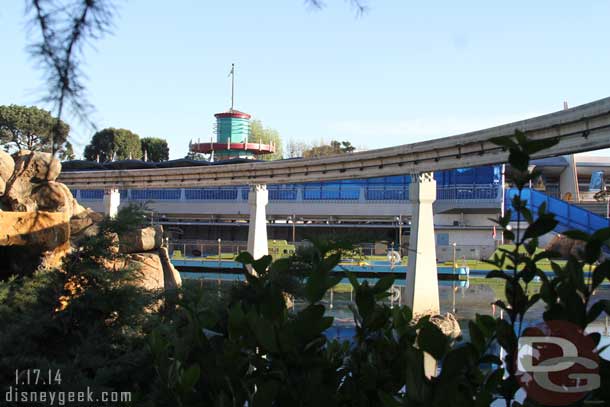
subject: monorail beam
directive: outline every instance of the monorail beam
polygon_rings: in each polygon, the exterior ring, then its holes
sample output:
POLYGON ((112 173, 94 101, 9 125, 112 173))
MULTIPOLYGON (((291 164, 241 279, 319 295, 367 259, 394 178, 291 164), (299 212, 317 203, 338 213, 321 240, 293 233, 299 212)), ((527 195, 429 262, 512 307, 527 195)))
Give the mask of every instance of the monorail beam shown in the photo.
POLYGON ((296 183, 368 178, 426 172, 503 163, 508 160, 508 151, 492 143, 490 138, 512 135, 518 129, 534 140, 557 138, 560 142, 553 147, 535 154, 534 159, 594 150, 610 147, 610 97, 601 100, 567 110, 504 125, 451 137, 381 149, 314 159, 286 160, 273 162, 233 164, 215 166, 121 170, 85 171, 66 171, 60 175, 59 180, 72 188, 85 189, 102 189, 106 187, 129 188, 165 188, 296 183))

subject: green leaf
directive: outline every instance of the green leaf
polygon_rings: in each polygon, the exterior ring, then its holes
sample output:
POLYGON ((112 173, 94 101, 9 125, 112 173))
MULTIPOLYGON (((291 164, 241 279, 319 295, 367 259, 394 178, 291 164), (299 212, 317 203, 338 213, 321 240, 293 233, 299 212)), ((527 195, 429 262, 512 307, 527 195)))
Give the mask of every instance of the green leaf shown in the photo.
POLYGON ((374 308, 375 304, 375 297, 373 291, 366 280, 359 288, 356 292, 355 300, 359 313, 365 321, 371 314, 374 308))
POLYGON ((229 338, 233 340, 240 336, 243 331, 244 325, 246 321, 245 315, 243 311, 240 303, 236 303, 229 309, 228 322, 228 330, 229 338))
POLYGON ((357 289, 360 285, 354 273, 347 271, 346 270, 346 274, 351 284, 354 289, 357 289))
POLYGON ((558 222, 555 218, 553 214, 547 214, 538 217, 533 223, 529 225, 524 234, 523 240, 530 238, 539 237, 553 230, 557 226, 558 222))
POLYGON ((199 379, 201 374, 200 368, 198 364, 193 364, 183 374, 181 382, 181 386, 184 392, 190 391, 195 385, 199 379))
POLYGON ((591 264, 595 263, 601 255, 601 249, 602 243, 598 240, 594 240, 592 239, 586 243, 585 250, 585 261, 591 264))
POLYGON ((591 238, 603 242, 608 241, 610 238, 610 228, 603 228, 594 232, 591 238))
POLYGON ((509 279, 509 277, 504 271, 500 270, 491 270, 491 271, 487 273, 486 278, 499 278, 507 280, 509 279))
POLYGON ((400 407, 402 404, 392 396, 385 392, 381 390, 378 390, 377 393, 379 399, 384 407, 400 407))
POLYGON ((468 322, 471 344, 472 343, 480 354, 485 350, 485 337, 483 333, 477 325, 473 321, 468 322))
POLYGON ((255 271, 260 275, 262 275, 266 273, 269 266, 272 262, 273 259, 271 255, 266 255, 252 262, 252 266, 255 271))
POLYGON ((496 327, 496 319, 489 315, 476 314, 475 321, 483 334, 484 334, 486 338, 490 338, 494 335, 496 327))
POLYGON ((249 252, 243 251, 245 252, 240 252, 238 256, 235 259, 235 261, 245 265, 253 264, 254 260, 252 256, 249 252))
POLYGON ((555 145, 559 142, 559 139, 555 137, 546 139, 538 140, 532 140, 527 142, 527 152, 532 155, 540 151, 546 150, 555 145))
POLYGON ((380 293, 384 293, 390 289, 390 287, 394 284, 395 278, 393 275, 389 275, 383 277, 377 281, 373 288, 374 293, 378 294, 380 293))
POLYGON ((418 334, 417 342, 420 349, 428 353, 436 359, 439 360, 443 358, 447 351, 449 346, 449 340, 436 325, 428 321, 428 322, 423 325, 418 334))
POLYGON ((529 155, 523 151, 512 148, 511 147, 509 157, 509 162, 511 166, 515 169, 525 172, 528 170, 529 160, 529 155))
POLYGON ((254 333, 257 340, 263 349, 269 352, 277 352, 278 348, 273 324, 265 318, 259 316, 252 311, 248 315, 248 321, 250 328, 254 333))
POLYGON ((507 148, 516 148, 517 144, 512 140, 512 137, 508 136, 502 136, 500 137, 495 137, 490 139, 489 141, 499 146, 507 148))
POLYGON ((516 349, 517 343, 517 339, 515 333, 510 324, 506 320, 496 319, 496 334, 498 342, 508 353, 514 353, 516 349))

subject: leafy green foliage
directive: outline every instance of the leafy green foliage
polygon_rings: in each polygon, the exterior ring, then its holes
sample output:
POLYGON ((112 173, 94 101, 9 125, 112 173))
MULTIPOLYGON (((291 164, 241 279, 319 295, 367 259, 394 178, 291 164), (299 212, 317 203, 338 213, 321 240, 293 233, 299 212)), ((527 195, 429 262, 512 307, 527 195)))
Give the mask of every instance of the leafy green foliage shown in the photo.
POLYGON ((126 129, 106 128, 95 133, 92 138, 90 144, 85 147, 84 153, 85 159, 92 161, 97 161, 104 162, 112 160, 141 159, 143 154, 139 136, 131 131, 126 129))
MULTIPOLYGON (((335 321, 326 312, 322 297, 340 281, 333 271, 343 256, 353 250, 349 243, 316 239, 293 257, 273 261, 269 255, 255 260, 249 253, 241 253, 236 259, 243 264, 244 284, 236 284, 228 293, 212 297, 189 285, 179 292, 175 305, 165 300, 157 310, 151 307, 156 297, 128 283, 138 276, 136 271, 108 267, 121 256, 109 249, 113 233, 120 234, 145 222, 143 207, 124 208, 115 219, 103 221, 101 234, 82 241, 82 246, 69 257, 62 272, 39 273, 30 278, 12 278, 0 284, 0 325, 8 328, 0 332, 0 378, 8 382, 15 367, 61 368, 71 385, 136 391, 140 405, 280 406, 488 406, 497 399, 516 407, 514 396, 519 389, 514 362, 525 316, 532 306, 541 301, 545 303, 544 320, 567 320, 583 329, 610 309, 610 300, 594 301, 594 292, 610 274, 610 260, 602 259, 602 249, 610 236, 610 230, 604 229, 591 234, 575 231, 565 234, 586 243, 582 258, 570 257, 563 267, 553 262, 554 253, 537 249, 539 238, 557 226, 554 215, 543 206, 535 213, 529 210, 520 193, 512 202, 512 209, 495 222, 515 245, 500 247, 490 263, 496 267, 487 277, 499 279, 504 285, 505 300, 495 302, 506 314, 505 320, 481 314, 468 322, 469 342, 447 337, 430 316, 414 316, 408 306, 392 307, 383 302, 395 280, 391 277, 380 278, 375 284, 359 281, 355 275, 346 273, 354 291, 353 311, 355 334, 352 341, 329 340, 325 334, 335 321), (442 367, 436 375, 428 376, 423 366, 432 360, 442 367), (295 296, 303 300, 303 305, 291 310, 287 301, 295 296), (540 293, 531 293, 528 288, 535 278, 540 279, 540 293), (543 263, 552 265, 552 276, 539 267, 543 263), (519 221, 510 228, 513 214, 519 221)), ((533 175, 529 170, 529 156, 550 143, 530 142, 518 132, 515 137, 496 141, 510 150, 515 169, 513 182, 522 190, 533 175)), ((610 363, 602 359, 600 367, 602 387, 588 396, 587 402, 609 403, 610 363)), ((589 335, 599 344, 600 335, 589 335)), ((523 405, 537 405, 531 399, 523 405)))
POLYGON ((117 233, 119 236, 128 231, 144 227, 147 221, 147 213, 149 210, 146 204, 131 202, 120 210, 114 218, 105 217, 100 224, 100 229, 111 233, 117 233))
POLYGON ((260 120, 252 120, 250 124, 250 134, 248 140, 251 143, 274 144, 276 149, 275 153, 259 155, 255 158, 263 160, 275 160, 283 158, 282 140, 278 131, 269 127, 265 127, 260 120))
MULTIPOLYGON (((516 131, 515 136, 493 139, 495 143, 508 149, 513 183, 520 192, 512 199, 512 209, 495 222, 503 229, 504 238, 515 242, 512 250, 501 248, 490 262, 498 268, 488 274, 487 278, 500 278, 504 280, 506 302, 497 300, 496 305, 505 310, 508 319, 496 321, 497 341, 505 351, 504 366, 498 369, 507 373, 503 378, 495 380, 495 393, 501 395, 509 406, 519 386, 516 380, 515 364, 518 339, 523 329, 522 324, 528 310, 539 301, 546 303, 546 310, 543 315, 544 321, 559 320, 569 321, 583 330, 603 312, 610 312, 609 303, 604 300, 592 303, 594 290, 607 278, 610 267, 610 260, 601 261, 601 249, 610 235, 610 229, 601 229, 591 236, 581 231, 570 231, 563 233, 568 237, 586 242, 585 253, 582 259, 571 256, 563 267, 553 262, 556 253, 538 250, 538 239, 555 228, 557 224, 554 213, 548 212, 545 205, 541 205, 537 213, 532 213, 527 206, 527 201, 522 198, 523 188, 540 175, 535 171, 530 171, 529 164, 531 156, 557 143, 558 139, 528 140, 522 132, 516 131), (543 283, 539 293, 529 295, 528 286, 536 276, 543 283), (539 263, 550 260, 554 275, 549 278, 540 267, 539 263), (593 270, 593 275, 589 282, 585 278, 585 269, 593 270), (516 229, 509 226, 511 217, 517 217, 516 229)), ((608 395, 601 390, 588 397, 608 401, 608 395)), ((526 399, 526 405, 535 402, 526 399)), ((475 335, 472 342, 478 342, 475 335)))
POLYGON ((4 148, 7 152, 11 149, 51 152, 59 151, 62 159, 69 159, 73 158, 72 146, 67 140, 70 128, 66 123, 53 117, 49 111, 32 106, 28 107, 16 105, 10 105, 8 106, 0 106, 0 142, 4 144, 4 148))
POLYGON ((167 141, 164 139, 152 137, 147 137, 140 140, 141 144, 142 156, 147 158, 148 161, 156 162, 160 162, 169 160, 169 149, 167 141))
POLYGON ((348 141, 340 141, 333 140, 328 144, 323 144, 315 146, 315 145, 308 149, 302 152, 304 158, 310 158, 321 157, 331 155, 350 153, 357 149, 348 141))
POLYGON ((35 369, 61 371, 62 385, 55 384, 51 387, 37 384, 19 386, 20 390, 41 392, 45 389, 56 391, 82 391, 89 385, 92 391, 106 391, 110 389, 118 391, 148 392, 148 379, 153 373, 151 360, 145 346, 145 338, 158 317, 151 311, 157 301, 157 295, 141 288, 135 281, 141 277, 139 271, 123 266, 123 257, 112 249, 114 243, 109 229, 102 225, 99 235, 82 239, 78 248, 65 258, 62 269, 39 272, 30 277, 14 277, 0 283, 0 384, 14 383, 15 370, 35 369))

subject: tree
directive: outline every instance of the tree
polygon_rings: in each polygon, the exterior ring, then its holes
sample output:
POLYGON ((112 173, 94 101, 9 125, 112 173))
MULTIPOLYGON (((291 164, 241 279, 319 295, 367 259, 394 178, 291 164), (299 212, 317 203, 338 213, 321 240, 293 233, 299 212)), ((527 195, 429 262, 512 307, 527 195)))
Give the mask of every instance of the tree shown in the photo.
POLYGON ((49 111, 33 106, 28 107, 16 105, 10 105, 8 106, 0 106, 0 142, 2 142, 6 151, 13 149, 21 150, 24 149, 34 151, 43 151, 47 152, 60 151, 64 148, 69 148, 66 144, 68 135, 70 128, 66 123, 53 117, 49 111), (54 131, 57 136, 53 137, 54 131))
POLYGON ((65 161, 74 160, 75 156, 72 145, 69 141, 66 141, 63 147, 58 150, 58 156, 61 161, 65 161))
POLYGON ((333 155, 349 153, 355 151, 355 147, 348 141, 344 141, 340 142, 333 139, 329 144, 325 144, 315 145, 308 149, 303 152, 303 158, 312 158, 333 155))
POLYGON ((199 161, 209 161, 209 157, 201 153, 191 151, 190 150, 184 158, 187 159, 199 161))
POLYGON ((169 149, 167 141, 164 139, 152 137, 141 138, 141 148, 143 156, 147 158, 148 161, 156 162, 160 162, 169 160, 169 149))
POLYGON ((309 148, 305 142, 296 141, 291 139, 287 143, 284 149, 284 156, 287 158, 294 158, 303 156, 303 152, 309 148))
POLYGON ((274 153, 270 154, 258 155, 254 156, 258 159, 267 160, 275 160, 283 158, 282 142, 278 131, 264 126, 260 120, 253 120, 250 125, 250 131, 249 142, 256 143, 260 142, 263 144, 274 144, 276 149, 274 153))
POLYGON ((139 136, 131 131, 126 129, 106 128, 94 134, 90 144, 86 146, 84 153, 85 159, 92 161, 97 161, 99 156, 99 162, 115 160, 138 159, 142 159, 142 150, 139 136))

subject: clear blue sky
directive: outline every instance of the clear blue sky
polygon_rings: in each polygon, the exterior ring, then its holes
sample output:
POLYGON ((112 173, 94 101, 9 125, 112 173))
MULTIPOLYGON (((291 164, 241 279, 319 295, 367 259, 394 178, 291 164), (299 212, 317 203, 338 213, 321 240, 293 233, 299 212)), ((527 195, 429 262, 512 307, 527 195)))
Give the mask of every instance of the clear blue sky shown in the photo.
MULTIPOLYGON (((358 18, 345 0, 328 0, 325 9, 313 10, 301 0, 165 1, 132 0, 119 2, 115 32, 87 52, 87 82, 97 127, 126 127, 142 136, 158 136, 169 140, 172 159, 186 155, 189 139, 210 139, 215 114, 230 106, 230 83, 227 77, 232 62, 237 63, 236 108, 247 112, 279 131, 284 140, 350 139, 355 145, 375 148, 418 141, 460 133, 561 109, 564 99, 572 106, 610 96, 610 1, 447 1, 369 0, 369 12, 358 18)), ((36 104, 43 94, 40 75, 25 51, 27 39, 22 1, 6 1, 0 8, 0 104, 36 104)), ((92 135, 92 130, 67 117, 74 130, 71 137, 79 153, 92 135)))

